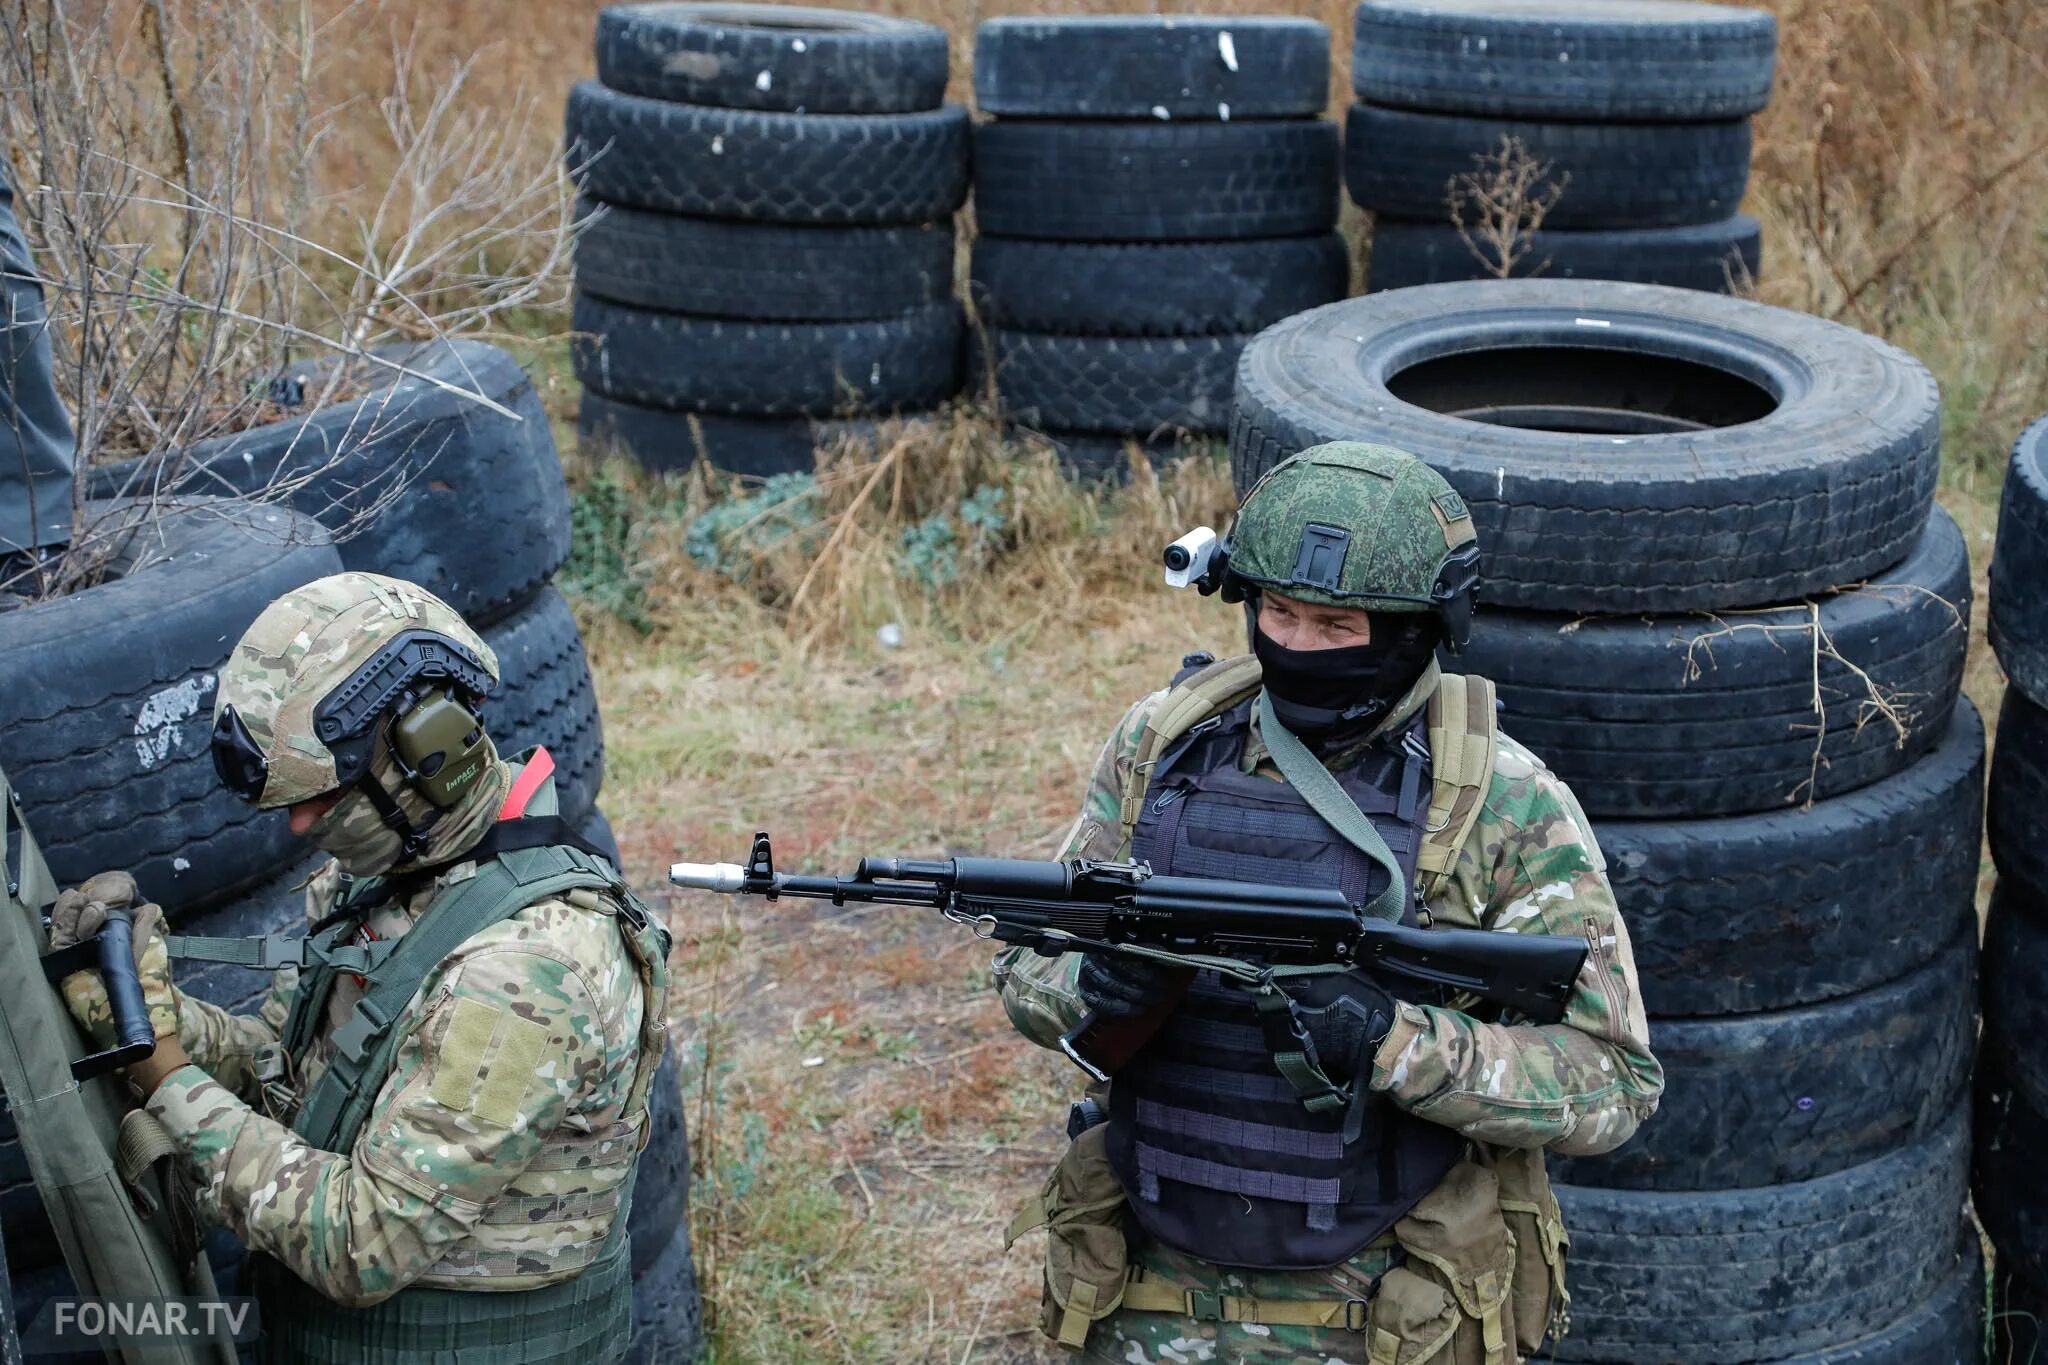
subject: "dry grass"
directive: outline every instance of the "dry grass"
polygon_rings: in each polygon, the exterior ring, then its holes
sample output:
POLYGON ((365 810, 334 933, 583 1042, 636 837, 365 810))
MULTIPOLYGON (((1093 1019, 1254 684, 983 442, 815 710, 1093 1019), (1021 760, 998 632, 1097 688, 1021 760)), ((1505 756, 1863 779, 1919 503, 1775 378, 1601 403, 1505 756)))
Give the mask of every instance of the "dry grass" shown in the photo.
MULTIPOLYGON (((1227 503, 1227 480, 1201 461, 1114 494, 1072 490, 1044 460, 998 447, 983 421, 958 415, 903 442, 885 433, 882 457, 842 451, 809 498, 810 535, 749 556, 746 583, 707 570, 682 551, 689 526, 724 493, 701 478, 666 487, 576 461, 582 539, 606 552, 583 565, 581 612, 596 663, 612 759, 604 797, 637 878, 651 886, 669 858, 737 858, 754 828, 772 828, 790 865, 843 867, 864 852, 969 849, 1047 855, 1068 820, 1084 769, 1116 714, 1192 648, 1228 649, 1242 635, 1233 610, 1157 588, 1156 546, 1227 503), (1001 529, 972 539, 975 571, 938 587, 908 571, 904 534, 989 486, 1003 489, 1001 529)), ((673 894, 679 1020, 695 1051, 696 1221, 719 1361, 1035 1359, 1035 1243, 1004 1257, 999 1230, 1052 1155, 1070 1072, 1014 1040, 986 986, 985 947, 910 911, 828 914, 673 894)), ((1968 690, 1992 714, 2003 685, 1982 641, 1982 593, 2004 452, 2025 421, 2048 408, 2048 9, 2031 0, 1778 0, 1783 35, 1777 97, 1759 123, 1751 207, 1767 229, 1760 296, 1878 332, 1926 359, 1947 395, 1945 502, 1962 523, 1979 570, 1968 690)), ((427 84, 468 63, 467 97, 509 127, 519 107, 558 110, 571 82, 589 75, 596 0, 362 0, 312 91, 333 132, 310 152, 336 237, 365 221, 397 166, 368 92, 391 88, 395 34, 427 84)), ((1320 18, 1334 34, 1333 110, 1347 100, 1350 0, 1197 3, 894 0, 868 7, 938 21, 953 35, 956 98, 964 98, 974 24, 985 18, 1038 11, 1286 12, 1320 18)), ((558 338, 567 317, 545 310, 521 319, 556 414, 574 413, 558 338)), ((536 173, 559 154, 559 128, 542 116, 502 149, 507 162, 536 173)), ((302 0, 312 29, 329 34, 344 0, 302 0)))

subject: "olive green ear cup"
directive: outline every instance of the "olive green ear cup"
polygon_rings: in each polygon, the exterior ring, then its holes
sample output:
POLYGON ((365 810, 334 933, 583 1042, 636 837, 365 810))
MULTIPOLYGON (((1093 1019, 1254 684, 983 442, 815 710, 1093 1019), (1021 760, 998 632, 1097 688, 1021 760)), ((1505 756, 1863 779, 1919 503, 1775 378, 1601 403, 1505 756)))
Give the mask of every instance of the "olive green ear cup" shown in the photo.
POLYGON ((439 689, 431 691, 393 723, 391 743, 410 783, 435 807, 446 810, 457 805, 490 761, 490 750, 477 715, 439 689))

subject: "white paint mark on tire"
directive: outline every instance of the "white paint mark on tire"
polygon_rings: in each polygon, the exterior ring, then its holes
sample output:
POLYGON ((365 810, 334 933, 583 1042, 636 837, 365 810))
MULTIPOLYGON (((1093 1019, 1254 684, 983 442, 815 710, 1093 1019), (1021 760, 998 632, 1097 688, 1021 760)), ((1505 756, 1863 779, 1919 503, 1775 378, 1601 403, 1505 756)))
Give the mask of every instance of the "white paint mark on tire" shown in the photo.
POLYGON ((195 716, 208 701, 216 685, 216 677, 203 673, 147 697, 138 712, 133 730, 139 763, 146 771, 164 763, 173 752, 183 752, 180 726, 195 716))

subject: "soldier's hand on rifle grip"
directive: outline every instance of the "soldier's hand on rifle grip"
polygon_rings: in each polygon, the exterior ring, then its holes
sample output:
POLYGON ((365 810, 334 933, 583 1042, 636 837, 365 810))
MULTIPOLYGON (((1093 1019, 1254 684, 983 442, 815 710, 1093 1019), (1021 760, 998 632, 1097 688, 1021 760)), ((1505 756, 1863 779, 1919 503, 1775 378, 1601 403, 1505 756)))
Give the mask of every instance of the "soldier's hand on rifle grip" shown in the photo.
POLYGON ((1179 971, 1169 965, 1110 953, 1084 953, 1077 980, 1077 989, 1082 1002, 1101 1019, 1118 1020, 1136 1017, 1150 1012, 1166 996, 1177 993, 1179 971))

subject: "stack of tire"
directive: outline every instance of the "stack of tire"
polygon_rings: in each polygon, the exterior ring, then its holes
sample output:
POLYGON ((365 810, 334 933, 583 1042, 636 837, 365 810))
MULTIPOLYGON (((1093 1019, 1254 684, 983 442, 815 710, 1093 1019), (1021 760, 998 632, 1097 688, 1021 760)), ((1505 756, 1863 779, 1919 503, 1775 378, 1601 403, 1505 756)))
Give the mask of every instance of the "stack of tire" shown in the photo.
POLYGON ((568 161, 584 192, 584 230, 577 244, 574 367, 583 387, 583 438, 607 441, 654 469, 677 469, 696 459, 757 476, 812 467, 818 420, 927 410, 958 391, 963 327, 953 289, 953 213, 966 197, 969 145, 966 109, 942 104, 949 69, 946 35, 932 24, 847 11, 766 5, 653 3, 611 6, 598 14, 597 80, 576 85, 567 108, 568 161))
POLYGON ((1338 200, 1338 130, 1320 116, 1329 98, 1329 35, 1321 23, 1285 17, 998 18, 977 30, 974 81, 980 112, 996 116, 974 128, 976 236, 971 284, 1002 414, 1050 436, 1079 469, 1118 468, 1126 436, 1146 442, 1225 430, 1236 361, 1251 336, 1270 323, 1348 293, 1348 258, 1335 228, 1338 200))
MULTIPOLYGON (((72 885, 105 868, 126 868, 181 932, 226 936, 275 932, 304 923, 303 884, 324 859, 290 833, 284 811, 257 813, 221 787, 208 752, 216 670, 261 608, 289 589, 348 567, 416 581, 460 611, 497 653, 502 679, 484 714, 503 754, 543 744, 554 759, 562 815, 600 845, 617 851, 596 801, 604 769, 603 729, 581 636, 567 601, 549 583, 569 551, 569 501, 547 416, 528 374, 506 353, 475 341, 391 347, 380 354, 396 371, 355 381, 357 394, 160 459, 97 467, 90 487, 114 509, 120 499, 288 493, 285 502, 217 502, 164 518, 149 537, 135 537, 106 584, 0 616, 0 752, 59 885, 72 885)), ((0 1218, 24 1313, 62 1285, 58 1250, 0 1100, 0 1218)), ((680 1168, 642 1184, 647 1265, 679 1238, 687 1270, 686 1155, 680 1168)), ((232 967, 181 969, 182 988, 231 1009, 254 1009, 269 976, 232 967)), ((273 390, 301 402, 323 390, 330 368, 315 362, 288 373, 273 390)), ((655 1117, 683 1139, 672 1068, 655 1117)), ((695 1331, 695 1298, 669 1312, 677 1330, 695 1331)), ((240 1248, 218 1236, 216 1264, 231 1269, 240 1248)))
POLYGON ((1960 690, 1972 597, 1964 542, 1951 517, 1930 505, 1939 462, 1939 393, 1924 367, 1887 344, 1812 317, 1708 293, 1626 283, 1530 280, 1439 284, 1355 299, 1279 324, 1248 348, 1240 372, 1232 456, 1240 490, 1284 456, 1327 439, 1375 440, 1416 453, 1444 473, 1472 509, 1482 546, 1481 614, 1458 666, 1499 684, 1504 730, 1547 762, 1591 815, 1641 974, 1644 1008, 1668 1084, 1660 1111, 1612 1155, 1553 1161, 1570 1244, 1571 1326, 1545 1360, 1696 1365, 1781 1361, 1914 1365, 1977 1359, 1983 1296, 1977 1239, 1963 1222, 1969 1148, 1966 1088, 1975 1031, 1975 915, 1984 728, 1960 690))
POLYGON ((1356 12, 1353 86, 1361 101, 1349 110, 1345 174, 1353 199, 1376 216, 1367 287, 1374 291, 1433 282, 1495 277, 1501 273, 1501 243, 1467 239, 1452 219, 1453 181, 1462 221, 1517 225, 1507 264, 1514 276, 1626 280, 1726 292, 1755 278, 1760 268, 1760 226, 1737 210, 1750 174, 1751 116, 1769 100, 1777 27, 1768 11, 1677 0, 1363 0, 1356 12), (1481 174, 1479 158, 1500 156, 1505 139, 1519 145, 1540 175, 1488 213, 1461 178, 1481 174), (1555 200, 1534 232, 1516 206, 1554 193, 1555 200))
POLYGON ((2048 980, 2048 418, 2021 435, 2008 468, 1990 577, 1989 636, 2009 682, 2001 708, 1989 790, 1989 841, 1999 875, 1985 932, 1985 1019, 1980 1056, 1974 1204, 1995 1248, 1998 1274, 1997 1360, 2030 1361, 2048 1346, 2048 1172, 2041 1159, 2048 1150, 2048 1008, 2041 989, 2048 980))

